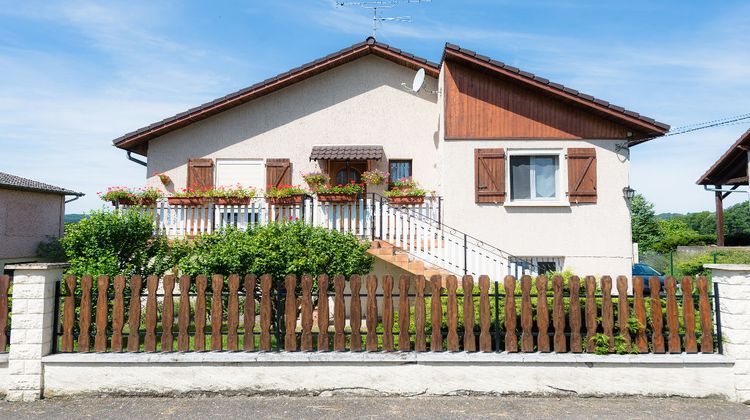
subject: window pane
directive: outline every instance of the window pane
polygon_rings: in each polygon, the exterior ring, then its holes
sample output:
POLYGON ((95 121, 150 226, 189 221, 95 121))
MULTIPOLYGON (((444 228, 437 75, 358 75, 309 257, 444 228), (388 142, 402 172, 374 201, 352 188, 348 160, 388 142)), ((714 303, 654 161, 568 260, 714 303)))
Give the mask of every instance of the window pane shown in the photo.
POLYGON ((511 172, 511 200, 522 199, 531 199, 530 184, 530 156, 511 156, 510 160, 511 172))
POLYGON ((390 161, 390 176, 392 180, 398 180, 404 178, 411 178, 411 161, 390 161))
POLYGON ((536 191, 535 198, 554 198, 556 195, 555 174, 557 165, 557 156, 536 156, 534 159, 535 183, 536 191))

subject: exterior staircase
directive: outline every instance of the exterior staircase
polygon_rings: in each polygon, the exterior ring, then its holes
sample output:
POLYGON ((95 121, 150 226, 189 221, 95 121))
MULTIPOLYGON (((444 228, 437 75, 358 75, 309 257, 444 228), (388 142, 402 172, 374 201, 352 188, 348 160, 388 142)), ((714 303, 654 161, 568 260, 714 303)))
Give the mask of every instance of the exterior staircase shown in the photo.
POLYGON ((414 275, 422 275, 429 279, 434 275, 441 275, 445 281, 445 276, 452 275, 458 275, 457 273, 453 273, 444 269, 425 262, 415 257, 404 250, 397 247, 392 244, 382 240, 373 240, 368 253, 386 262, 402 269, 414 275))

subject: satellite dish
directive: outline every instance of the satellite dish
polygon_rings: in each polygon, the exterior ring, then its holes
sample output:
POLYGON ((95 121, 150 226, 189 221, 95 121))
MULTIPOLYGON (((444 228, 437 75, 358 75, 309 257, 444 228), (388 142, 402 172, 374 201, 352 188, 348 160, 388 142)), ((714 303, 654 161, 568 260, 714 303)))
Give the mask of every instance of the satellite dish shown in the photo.
POLYGON ((412 85, 412 91, 414 92, 418 92, 421 88, 423 85, 425 78, 425 71, 422 67, 416 72, 412 85))

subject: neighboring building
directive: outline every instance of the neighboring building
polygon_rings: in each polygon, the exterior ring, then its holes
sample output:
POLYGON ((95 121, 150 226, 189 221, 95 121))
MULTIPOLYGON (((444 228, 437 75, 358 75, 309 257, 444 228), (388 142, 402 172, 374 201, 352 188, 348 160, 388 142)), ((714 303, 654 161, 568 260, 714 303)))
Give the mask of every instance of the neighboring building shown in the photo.
POLYGON ((0 274, 5 264, 25 262, 34 262, 39 260, 35 253, 39 244, 52 238, 60 237, 64 232, 64 220, 66 196, 79 197, 84 194, 62 188, 5 173, 0 172, 0 274))
POLYGON ((748 187, 748 167, 750 163, 750 130, 748 130, 700 177, 696 183, 704 186, 705 190, 714 192, 715 200, 717 245, 724 246, 725 235, 724 230, 723 200, 733 192, 742 192, 747 193, 747 189, 743 190, 737 190, 742 186, 748 187))
MULTIPOLYGON (((327 171, 336 183, 359 179, 361 172, 374 167, 391 173, 393 177, 409 176, 441 197, 432 202, 429 224, 406 212, 404 221, 416 231, 403 234, 397 245, 406 253, 456 274, 487 272, 475 260, 513 272, 507 260, 516 256, 540 271, 570 269, 579 274, 630 275, 632 260, 630 212, 624 191, 629 189, 629 147, 664 134, 670 127, 646 117, 448 43, 440 63, 430 62, 369 38, 366 41, 116 139, 114 146, 148 158, 148 185, 163 188, 156 173, 168 174, 173 183, 168 190, 240 183, 262 189, 268 184, 288 183, 303 184, 301 173, 318 170, 327 171), (408 89, 417 69, 426 71, 424 86, 416 93, 408 89), (416 236, 422 242, 425 231, 431 245, 405 240, 416 236), (439 248, 427 256, 429 247, 439 248)), ((379 198, 364 203, 364 237, 388 240, 381 234, 379 198)), ((382 194, 384 188, 372 188, 367 193, 382 194)))

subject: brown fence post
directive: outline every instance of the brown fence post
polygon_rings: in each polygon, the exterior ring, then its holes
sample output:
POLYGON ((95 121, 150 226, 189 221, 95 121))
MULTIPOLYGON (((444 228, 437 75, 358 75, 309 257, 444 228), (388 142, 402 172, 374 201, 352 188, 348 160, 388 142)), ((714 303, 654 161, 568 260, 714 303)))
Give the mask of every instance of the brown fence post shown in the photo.
POLYGON ((635 337, 635 343, 639 353, 648 353, 648 345, 646 333, 646 311, 643 291, 644 289, 644 279, 639 276, 633 277, 634 303, 634 313, 639 325, 635 337))
POLYGON ((123 294, 126 280, 124 275, 117 275, 114 279, 114 297, 112 315, 112 327, 111 350, 113 352, 121 352, 123 347, 123 337, 122 333, 124 325, 124 298, 123 294))
POLYGON ((695 309, 693 295, 693 286, 692 279, 688 276, 684 276, 681 283, 682 291, 683 314, 685 329, 685 334, 684 338, 685 344, 685 351, 688 353, 697 353, 697 340, 695 332, 695 309))
POLYGON ((156 292, 158 285, 158 277, 154 275, 147 276, 147 293, 146 314, 145 319, 146 323, 145 327, 144 350, 147 352, 156 352, 156 339, 157 305, 156 292))
POLYGON ((243 350, 248 351, 253 351, 255 348, 255 337, 254 330, 255 326, 256 310, 255 290, 257 279, 255 275, 251 274, 247 274, 244 279, 244 285, 245 297, 243 323, 244 323, 243 344, 243 350))
POLYGON ((128 319, 129 332, 127 342, 127 348, 129 352, 138 352, 140 349, 140 335, 141 313, 141 301, 142 279, 141 275, 135 275, 130 278, 130 297, 128 319))
POLYGON ((531 298, 532 277, 528 275, 523 275, 521 279, 521 289, 522 293, 521 308, 521 326, 522 330, 521 339, 521 352, 534 352, 534 343, 532 330, 533 326, 533 316, 531 298))
POLYGON ((190 314, 190 297, 189 295, 191 279, 189 275, 182 275, 179 280, 180 297, 180 301, 178 309, 178 341, 177 348, 179 352, 185 352, 189 351, 189 336, 190 314))
POLYGON ((174 314, 173 292, 175 284, 175 277, 172 275, 166 275, 163 279, 163 283, 164 295, 161 322, 162 326, 161 345, 161 352, 173 352, 173 337, 172 330, 174 314))
POLYGON ((393 326, 394 316, 392 290, 393 286, 393 277, 390 275, 384 275, 382 280, 383 290, 383 315, 382 313, 383 331, 382 345, 384 351, 394 351, 394 343, 393 326))
POLYGON ((210 320, 211 324, 210 347, 212 351, 220 351, 223 347, 221 330, 223 322, 223 306, 222 293, 224 281, 224 276, 220 274, 214 274, 212 278, 211 290, 212 298, 210 320))
POLYGON ((285 351, 297 351, 296 336, 297 312, 296 285, 296 275, 290 274, 285 277, 285 288, 286 292, 285 301, 285 330, 284 347, 285 351))
POLYGON ((300 341, 300 350, 306 352, 313 351, 313 346, 312 329, 313 325, 312 290, 312 277, 309 275, 303 275, 301 282, 302 293, 301 306, 301 311, 300 315, 302 331, 300 341))
POLYGON ((328 291, 329 279, 327 275, 323 274, 318 276, 318 328, 317 347, 318 351, 329 351, 329 312, 328 291))
POLYGON ((361 282, 361 277, 358 275, 351 275, 350 280, 351 299, 350 320, 351 331, 350 342, 350 351, 362 351, 361 328, 361 300, 360 296, 361 282))
POLYGON ((345 351, 345 337, 344 333, 345 323, 345 306, 344 291, 345 283, 344 276, 340 275, 336 275, 334 279, 335 296, 334 305, 334 326, 335 330, 334 339, 334 351, 345 351))
POLYGON ((667 326, 669 331, 668 340, 668 349, 670 353, 681 353, 681 346, 679 330, 678 307, 676 297, 676 282, 674 276, 669 276, 665 278, 665 288, 667 299, 667 326))
POLYGON ((228 283, 229 295, 227 305, 227 350, 232 351, 239 351, 239 346, 238 328, 239 326, 239 295, 240 279, 238 274, 233 274, 229 276, 228 283))
POLYGON ((399 296, 398 319, 398 326, 399 330, 398 339, 398 351, 410 351, 410 312, 409 299, 410 279, 407 275, 402 274, 399 279, 399 296))
POLYGON ((612 286, 612 281, 611 277, 606 275, 601 278, 602 302, 602 326, 603 334, 609 337, 609 351, 614 353, 614 324, 613 305, 611 292, 612 286))
POLYGON ((79 329, 79 333, 77 346, 78 352, 90 352, 90 327, 92 306, 91 303, 91 292, 93 280, 92 276, 88 275, 84 275, 81 280, 81 295, 79 329))
POLYGON ((416 291, 416 295, 414 311, 415 335, 415 351, 420 352, 426 351, 425 323, 426 319, 426 314, 424 290, 426 281, 424 275, 418 275, 415 283, 416 291))
POLYGON ((665 353, 665 346, 663 332, 663 322, 662 307, 660 293, 661 283, 659 277, 651 276, 649 280, 651 299, 652 327, 652 345, 654 353, 665 353))
POLYGON ((618 276, 617 279, 618 301, 618 319, 617 317, 619 333, 623 338, 625 346, 630 349, 631 343, 631 337, 629 327, 629 312, 627 276, 618 276))
POLYGON ((504 280, 505 296, 505 325, 506 329, 505 340, 505 351, 510 352, 518 352, 516 329, 517 318, 515 306, 515 286, 516 282, 513 276, 507 275, 504 280))
POLYGON ((580 278, 577 276, 571 276, 569 280, 570 298, 570 326, 571 330, 570 343, 571 352, 576 353, 582 353, 583 347, 581 332, 581 319, 580 296, 580 278))
POLYGON ((585 276, 586 296, 585 308, 586 314, 586 327, 587 331, 586 344, 586 352, 593 353, 595 348, 595 344, 592 340, 593 336, 597 333, 598 324, 597 319, 597 305, 595 296, 596 294, 596 279, 592 276, 585 276))
POLYGON ((537 278, 536 284, 537 286, 537 306, 536 310, 538 333, 537 343, 538 351, 543 352, 550 352, 549 332, 549 314, 547 296, 548 280, 546 276, 540 274, 537 278))
POLYGON ((463 341, 464 351, 469 352, 476 352, 476 338, 474 334, 475 316, 474 311, 473 290, 474 284, 472 276, 466 275, 462 279, 463 301, 464 340, 463 341))
POLYGON ((206 341, 205 337, 207 309, 206 296, 206 292, 208 284, 207 276, 203 275, 198 275, 196 278, 196 287, 197 293, 194 316, 195 324, 194 347, 196 351, 205 351, 206 347, 206 341))
POLYGON ((713 339, 711 334, 713 326, 711 314, 711 307, 708 296, 708 284, 706 276, 700 276, 697 280, 697 286, 699 294, 700 319, 701 329, 701 353, 713 353, 713 339))
MULTIPOLYGON (((71 275, 65 276, 65 295, 63 307, 63 318, 62 322, 63 328, 61 352, 72 352, 74 344, 73 339, 73 331, 75 319, 75 296, 76 278, 71 275)), ((0 293, 5 295, 3 300, 4 306, 5 318, 4 322, 0 323, 1 331, 5 331, 7 319, 7 299, 9 276, 4 275, 0 277, 1 282, 0 293)), ((6 338, 4 332, 0 338, 0 349, 4 350, 6 345, 6 338)))
POLYGON ((373 352, 378 350, 377 326, 378 322, 377 299, 377 278, 374 274, 367 277, 366 291, 367 289, 367 301, 366 324, 367 328, 366 339, 366 351, 373 352))
POLYGON ((448 332, 446 342, 448 351, 453 352, 459 351, 458 324, 458 306, 456 293, 457 289, 457 278, 453 275, 449 275, 446 280, 447 292, 447 304, 446 313, 448 332))
POLYGON ((563 297, 563 278, 557 274, 553 278, 553 291, 554 295, 553 306, 554 345, 554 352, 563 353, 567 351, 566 340, 564 331, 566 326, 565 317, 563 297))
POLYGON ((490 281, 489 277, 485 275, 481 275, 478 280, 480 292, 479 307, 480 334, 479 339, 479 346, 480 352, 492 352, 492 345, 490 331, 491 317, 490 313, 489 294, 490 281))
POLYGON ((430 351, 442 351, 442 312, 443 312, 441 296, 442 288, 442 277, 439 275, 433 275, 430 282, 432 295, 431 300, 431 334, 430 351))

